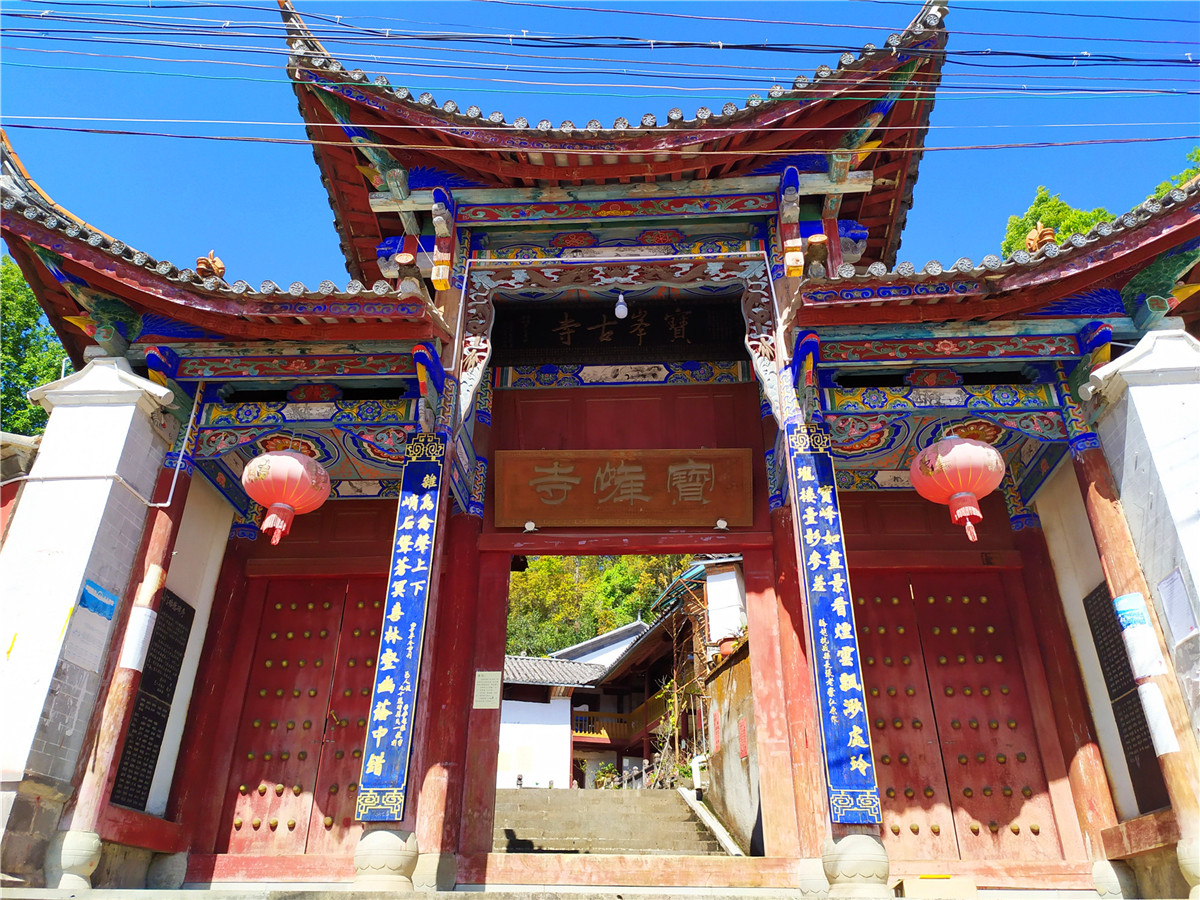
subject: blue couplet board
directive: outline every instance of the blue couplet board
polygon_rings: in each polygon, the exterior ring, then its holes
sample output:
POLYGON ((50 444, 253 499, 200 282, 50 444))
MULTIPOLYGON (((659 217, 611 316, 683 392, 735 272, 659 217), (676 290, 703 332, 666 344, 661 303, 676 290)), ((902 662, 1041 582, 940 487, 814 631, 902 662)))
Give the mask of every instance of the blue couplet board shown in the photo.
POLYGON ((406 443, 406 461, 403 468, 389 579, 371 702, 371 710, 356 805, 356 819, 363 821, 399 821, 404 815, 413 723, 430 581, 447 439, 440 434, 420 433, 406 443))
POLYGON ((880 799, 873 765, 870 731, 854 624, 852 601, 829 434, 823 426, 798 423, 786 424, 789 484, 794 505, 800 552, 799 563, 805 582, 821 729, 832 821, 837 823, 862 824, 881 823, 880 799))

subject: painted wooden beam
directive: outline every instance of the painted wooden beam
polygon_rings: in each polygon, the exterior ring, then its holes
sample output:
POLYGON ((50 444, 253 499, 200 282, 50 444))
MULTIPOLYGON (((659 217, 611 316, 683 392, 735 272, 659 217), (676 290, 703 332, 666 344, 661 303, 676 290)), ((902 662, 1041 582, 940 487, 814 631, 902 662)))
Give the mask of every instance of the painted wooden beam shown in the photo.
MULTIPOLYGON (((455 190, 455 198, 460 207, 474 205, 554 203, 638 199, 645 198, 723 196, 745 194, 776 193, 779 183, 779 176, 749 176, 740 178, 713 180, 689 180, 638 185, 633 191, 626 185, 585 185, 563 188, 471 188, 455 190)), ((796 186, 798 195, 812 195, 863 193, 870 191, 874 180, 872 171, 851 172, 843 182, 833 182, 823 173, 800 173, 796 186)), ((378 212, 428 211, 434 201, 432 190, 413 191, 406 199, 398 200, 389 192, 373 192, 370 196, 371 209, 378 212)))

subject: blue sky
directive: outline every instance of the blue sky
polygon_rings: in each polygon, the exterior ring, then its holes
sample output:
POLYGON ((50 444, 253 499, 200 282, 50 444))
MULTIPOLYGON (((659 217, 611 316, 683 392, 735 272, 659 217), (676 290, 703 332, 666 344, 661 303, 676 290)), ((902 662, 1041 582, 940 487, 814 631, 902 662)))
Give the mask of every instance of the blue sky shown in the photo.
MULTIPOLYGON (((283 69, 285 50, 275 3, 216 4, 155 1, 107 3, 2 0, 0 118, 29 172, 57 202, 129 245, 183 266, 212 249, 227 262, 229 279, 346 283, 347 278, 327 202, 310 149, 300 146, 27 130, 17 125, 120 129, 181 134, 303 138, 295 100, 283 69)), ((1192 136, 1189 140, 1041 148, 939 150, 925 154, 899 258, 917 263, 997 252, 1008 214, 1023 212, 1041 183, 1075 206, 1122 212, 1140 202, 1157 183, 1183 169, 1200 128, 1200 14, 1191 2, 1037 2, 983 0, 950 4, 950 50, 927 147, 1192 136)), ((818 2, 659 3, 565 0, 552 6, 518 2, 297 2, 297 7, 345 63, 409 88, 516 118, 610 122, 680 106, 690 118, 697 106, 719 107, 816 69, 906 26, 919 5, 909 0, 818 2), (564 48, 568 35, 622 46, 564 48), (521 47, 523 37, 558 37, 560 46, 521 47), (701 48, 664 49, 663 40, 701 42, 701 48)))

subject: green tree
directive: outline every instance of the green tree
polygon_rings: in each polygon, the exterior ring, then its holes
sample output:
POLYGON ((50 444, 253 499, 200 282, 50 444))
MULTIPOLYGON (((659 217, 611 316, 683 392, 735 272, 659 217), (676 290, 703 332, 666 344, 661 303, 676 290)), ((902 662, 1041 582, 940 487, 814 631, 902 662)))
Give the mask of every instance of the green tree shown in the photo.
POLYGON ((525 570, 510 577, 507 653, 542 656, 629 623, 639 617, 649 621, 653 602, 687 566, 690 556, 654 556, 530 557, 525 570))
POLYGON ((1046 187, 1039 185, 1032 203, 1022 216, 1009 216, 1004 239, 1001 246, 1001 254, 1006 257, 1018 249, 1024 249, 1026 236, 1040 221, 1044 226, 1054 229, 1060 241, 1073 233, 1086 234, 1094 224, 1104 221, 1110 221, 1115 217, 1101 206, 1091 210, 1078 209, 1061 200, 1058 194, 1051 195, 1046 187))
POLYGON ((1162 197, 1174 188, 1183 186, 1187 182, 1200 175, 1200 144, 1187 153, 1186 158, 1191 165, 1181 173, 1168 180, 1161 183, 1156 187, 1151 197, 1156 199, 1162 197))
POLYGON ((43 432, 48 415, 41 407, 30 403, 25 395, 29 390, 58 378, 66 353, 53 330, 46 320, 32 290, 25 281, 18 266, 11 258, 4 256, 0 263, 0 396, 0 429, 29 436, 43 432))

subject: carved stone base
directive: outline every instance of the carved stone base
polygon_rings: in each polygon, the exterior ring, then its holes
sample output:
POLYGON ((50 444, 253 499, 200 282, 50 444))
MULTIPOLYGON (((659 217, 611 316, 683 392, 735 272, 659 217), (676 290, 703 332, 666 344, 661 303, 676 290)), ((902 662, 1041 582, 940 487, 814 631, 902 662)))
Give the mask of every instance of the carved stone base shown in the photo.
POLYGON ((453 891, 456 885, 457 865, 455 854, 442 852, 419 853, 412 880, 416 890, 424 892, 453 891))
POLYGON ((878 836, 864 833, 851 833, 837 841, 827 840, 822 855, 822 865, 830 887, 828 897, 833 900, 891 900, 895 893, 887 885, 890 868, 886 850, 878 836))
POLYGON ((1134 900, 1140 896, 1135 874, 1128 864, 1119 860, 1096 860, 1092 869, 1094 886, 1101 900, 1134 900))
POLYGON ((415 833, 390 829, 364 831, 355 849, 354 860, 355 871, 354 888, 360 890, 383 890, 405 893, 414 891, 412 878, 418 857, 417 843, 415 833))
POLYGON ((45 869, 46 883, 48 887, 61 889, 86 890, 91 888, 91 876, 95 871, 101 859, 101 840, 99 835, 93 832, 71 831, 59 831, 52 837, 46 853, 45 869))
POLYGON ((1184 835, 1176 847, 1176 852, 1181 872, 1190 888, 1189 895, 1189 900, 1200 900, 1200 835, 1194 834, 1194 828, 1188 828, 1189 833, 1184 835))
POLYGON ((189 853, 185 851, 172 854, 156 853, 147 871, 146 884, 147 889, 176 890, 182 886, 185 880, 189 853))

